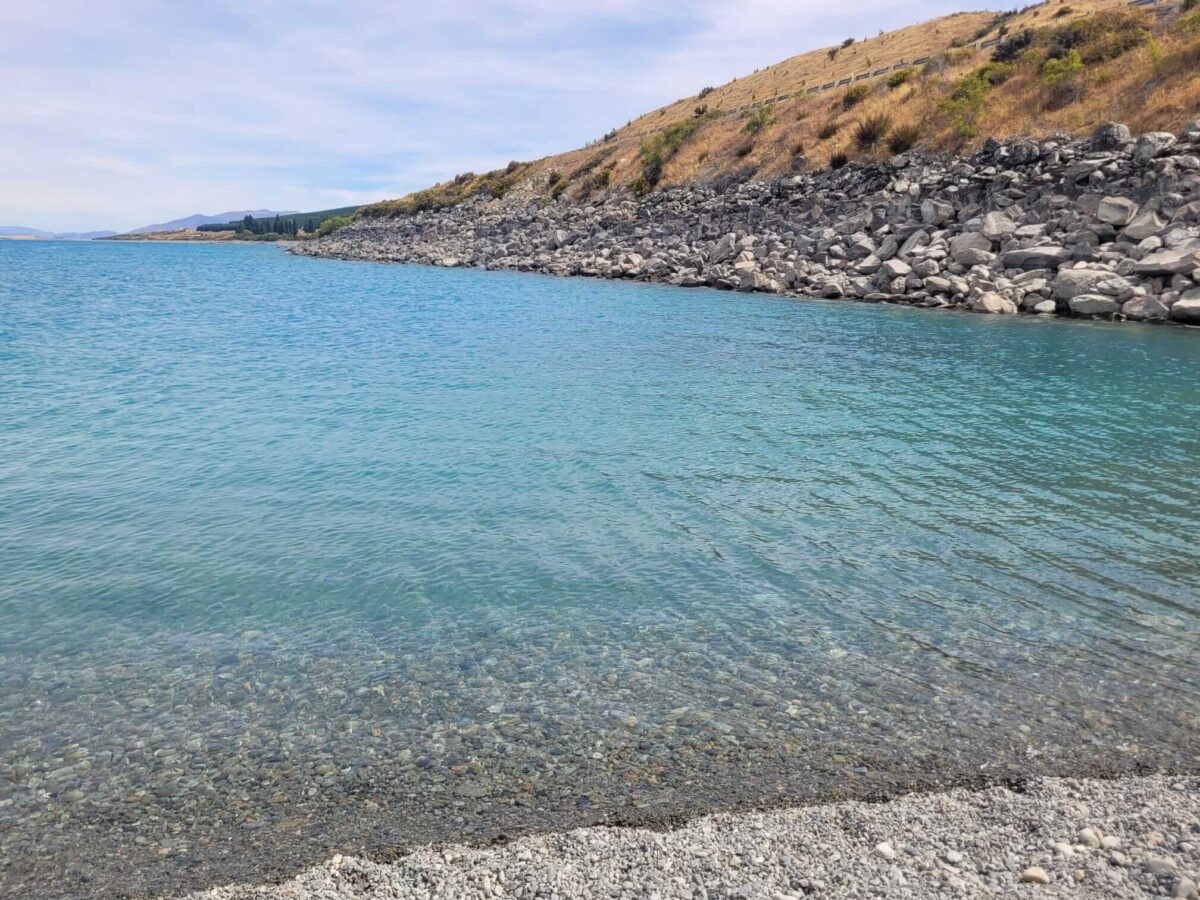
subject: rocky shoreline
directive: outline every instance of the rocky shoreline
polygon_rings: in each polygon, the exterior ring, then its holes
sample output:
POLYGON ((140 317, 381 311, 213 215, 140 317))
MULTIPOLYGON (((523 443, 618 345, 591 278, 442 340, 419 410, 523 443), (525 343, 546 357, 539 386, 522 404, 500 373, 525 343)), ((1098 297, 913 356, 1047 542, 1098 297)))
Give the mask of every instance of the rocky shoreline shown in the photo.
POLYGON ((884 803, 842 802, 764 812, 708 816, 668 832, 635 828, 584 828, 565 833, 529 836, 495 847, 429 846, 387 863, 340 855, 280 885, 224 887, 191 895, 191 900, 362 900, 369 898, 714 898, 856 898, 1059 897, 1122 898, 1160 896, 1197 900, 1200 875, 1200 778, 1163 775, 1110 780, 1038 779, 1020 787, 910 795, 884 803))
POLYGON ((731 181, 671 188, 639 200, 619 193, 585 204, 546 200, 530 183, 499 199, 477 197, 458 206, 385 218, 362 218, 328 237, 292 247, 294 253, 316 257, 486 268, 661 282, 669 284, 1004 314, 1024 313, 1200 325, 1200 124, 1197 120, 1178 135, 1158 131, 1134 138, 1123 124, 1103 124, 1089 139, 992 140, 973 156, 941 157, 913 151, 881 162, 855 163, 834 171, 807 172, 777 181, 731 181))

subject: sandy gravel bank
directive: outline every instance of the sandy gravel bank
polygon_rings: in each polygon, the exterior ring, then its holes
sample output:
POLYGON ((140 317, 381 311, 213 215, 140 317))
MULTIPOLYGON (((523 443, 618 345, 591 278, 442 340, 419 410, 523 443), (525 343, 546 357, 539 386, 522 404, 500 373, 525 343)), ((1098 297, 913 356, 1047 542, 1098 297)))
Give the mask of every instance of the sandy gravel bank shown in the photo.
POLYGON ((386 864, 339 856, 279 886, 221 888, 193 895, 191 900, 365 900, 369 898, 656 898, 1060 897, 1117 898, 1158 896, 1196 898, 1200 873, 1200 777, 1154 776, 1111 780, 1037 779, 1021 794, 1005 788, 910 796, 879 804, 849 802, 748 814, 708 816, 672 831, 596 828, 524 838, 501 847, 428 847, 386 864))

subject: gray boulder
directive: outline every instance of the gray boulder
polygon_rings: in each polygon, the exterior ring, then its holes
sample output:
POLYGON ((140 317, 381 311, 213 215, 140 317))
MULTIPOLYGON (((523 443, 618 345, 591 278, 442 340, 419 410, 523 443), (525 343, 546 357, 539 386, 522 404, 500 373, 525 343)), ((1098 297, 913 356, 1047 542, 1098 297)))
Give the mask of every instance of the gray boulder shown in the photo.
POLYGON ((1177 138, 1169 132, 1151 132, 1142 135, 1138 138, 1134 152, 1134 157, 1138 162, 1146 163, 1160 155, 1175 145, 1177 138))
POLYGON ((950 256, 957 263, 968 266, 985 263, 991 260, 995 256, 991 252, 992 242, 980 232, 967 232, 956 236, 950 240, 950 256))
POLYGON ((1121 308, 1121 313, 1127 318, 1134 321, 1162 321, 1169 317, 1170 311, 1161 301, 1154 297, 1144 296, 1133 298, 1125 302, 1121 308))
POLYGON ((1082 316, 1110 316, 1120 311, 1121 307, 1120 303, 1112 297, 1098 294, 1081 294, 1070 299, 1069 306, 1074 314, 1082 316))
POLYGON ((1173 321, 1194 325, 1200 325, 1200 296, 1189 298, 1185 296, 1180 298, 1171 308, 1170 315, 1173 321))
POLYGON ((1022 269, 1054 268, 1070 259, 1073 251, 1058 245, 1046 245, 1013 250, 1004 253, 1000 259, 1007 268, 1022 269))
POLYGON ((1134 218, 1138 211, 1138 204, 1128 198, 1107 196, 1100 200, 1097 211, 1097 217, 1100 221, 1118 228, 1128 225, 1134 218))
POLYGON ((1126 279, 1106 269, 1076 268, 1060 270, 1054 280, 1053 296, 1060 299, 1069 300, 1082 294, 1098 293, 1114 297, 1122 301, 1132 296, 1133 289, 1126 279))
POLYGON ((1142 212, 1134 217, 1123 230, 1123 236, 1135 242, 1139 242, 1149 237, 1157 235, 1165 229, 1166 223, 1156 212, 1147 210, 1142 212))
POLYGON ((1116 150, 1133 139, 1129 128, 1123 124, 1112 122, 1099 125, 1093 133, 1090 140, 1090 145, 1092 149, 1100 151, 1116 150))
POLYGON ((1135 264, 1135 272, 1142 275, 1161 275, 1188 274, 1200 266, 1200 257, 1194 248, 1181 248, 1179 249, 1162 249, 1145 256, 1135 264))
POLYGON ((995 242, 1013 234, 1017 226, 1008 216, 1000 212, 989 212, 983 218, 981 229, 982 234, 991 241, 995 242))
POLYGON ((1016 314, 1018 310, 1016 305, 996 292, 986 292, 971 302, 970 307, 971 311, 978 313, 991 314, 1016 314))

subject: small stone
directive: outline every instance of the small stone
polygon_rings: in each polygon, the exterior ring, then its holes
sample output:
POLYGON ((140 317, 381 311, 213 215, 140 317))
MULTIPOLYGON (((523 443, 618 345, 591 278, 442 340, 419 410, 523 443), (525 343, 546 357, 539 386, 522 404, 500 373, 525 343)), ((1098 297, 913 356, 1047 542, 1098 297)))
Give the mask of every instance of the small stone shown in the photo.
POLYGON ((1078 832, 1076 838, 1078 843, 1086 847, 1094 849, 1098 849, 1101 845, 1100 837, 1094 829, 1087 827, 1078 832))
POLYGON ((897 854, 893 847, 886 841, 878 844, 875 848, 875 854, 883 859, 891 861, 895 859, 897 854))
POLYGON ((947 862, 953 865, 958 865, 963 861, 964 855, 959 851, 951 849, 943 854, 943 859, 947 862))
POLYGON ((1050 878, 1043 868, 1036 866, 1031 866, 1021 871, 1020 880, 1023 883, 1029 883, 1046 885, 1050 883, 1050 878))
POLYGON ((1101 848, 1111 850, 1121 847, 1122 843, 1119 837, 1111 835, 1106 835, 1101 838, 1101 848))

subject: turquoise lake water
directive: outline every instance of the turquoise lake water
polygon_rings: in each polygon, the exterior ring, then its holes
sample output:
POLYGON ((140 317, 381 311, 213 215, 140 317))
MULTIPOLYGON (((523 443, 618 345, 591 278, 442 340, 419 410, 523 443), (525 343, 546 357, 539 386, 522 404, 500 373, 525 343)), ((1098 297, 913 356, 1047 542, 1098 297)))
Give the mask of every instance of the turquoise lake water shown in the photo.
POLYGON ((0 243, 0 857, 0 894, 136 894, 281 873, 339 849, 367 850, 592 822, 649 820, 722 806, 881 794, 948 781, 1152 767, 1196 769, 1200 702, 1200 335, 1178 328, 988 317, 527 275, 307 260, 269 246, 0 243))

